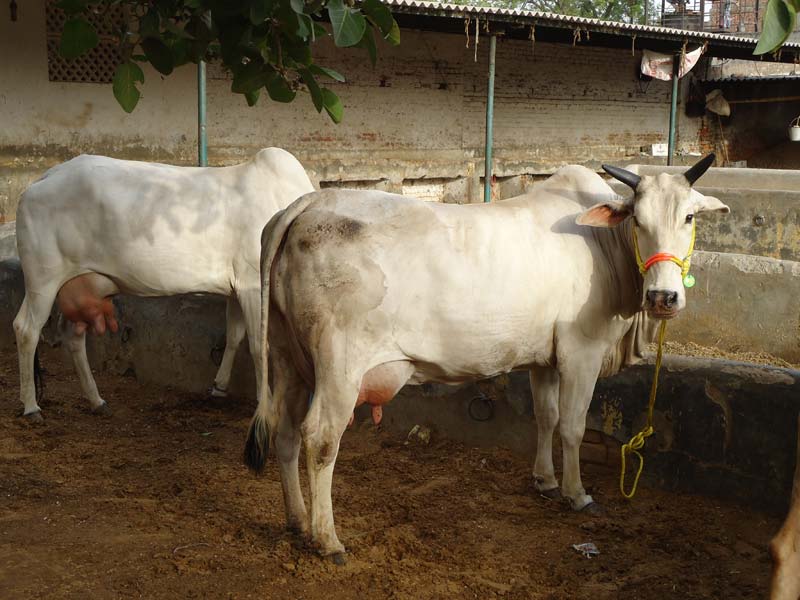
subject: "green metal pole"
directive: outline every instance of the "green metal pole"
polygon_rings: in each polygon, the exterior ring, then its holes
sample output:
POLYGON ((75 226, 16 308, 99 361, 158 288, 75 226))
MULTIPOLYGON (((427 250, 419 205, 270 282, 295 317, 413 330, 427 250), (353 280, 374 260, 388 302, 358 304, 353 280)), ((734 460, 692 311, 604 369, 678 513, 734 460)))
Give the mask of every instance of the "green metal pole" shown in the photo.
POLYGON ((490 35, 489 58, 489 72, 487 98, 485 142, 485 162, 484 185, 484 202, 491 202, 492 162, 493 119, 494 95, 495 64, 496 46, 496 35, 490 35))
POLYGON ((673 73, 670 112, 669 127, 668 150, 668 159, 667 164, 671 166, 674 160, 675 142, 677 105, 679 76, 679 71, 681 55, 675 55, 673 58, 673 73))
POLYGON ((198 88, 197 94, 198 108, 198 166, 207 166, 207 146, 206 123, 206 62, 201 60, 198 64, 197 76, 198 88))

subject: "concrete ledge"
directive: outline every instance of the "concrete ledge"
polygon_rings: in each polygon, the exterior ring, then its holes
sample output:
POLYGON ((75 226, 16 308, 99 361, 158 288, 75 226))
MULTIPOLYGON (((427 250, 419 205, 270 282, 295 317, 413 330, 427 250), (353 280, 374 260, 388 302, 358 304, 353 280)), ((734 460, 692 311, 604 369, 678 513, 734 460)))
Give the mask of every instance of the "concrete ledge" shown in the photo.
POLYGON ((692 270, 697 282, 695 287, 687 290, 687 309, 668 325, 668 340, 690 342, 736 352, 764 352, 796 364, 800 363, 800 263, 747 255, 709 252, 696 252, 693 259, 692 270))
MULTIPOLYGON (((800 372, 728 361, 668 356, 662 371, 655 416, 656 434, 646 442, 644 484, 722 497, 780 512, 786 510, 792 483, 797 435, 797 415, 800 408, 800 372)), ((530 390, 526 373, 516 373, 486 381, 454 387, 439 385, 403 388, 398 398, 383 410, 386 426, 398 431, 408 431, 415 423, 432 427, 438 434, 477 446, 502 446, 534 459, 536 437, 530 390), (479 417, 494 413, 488 421, 475 420, 479 417)), ((653 365, 640 365, 598 382, 586 426, 623 443, 644 426, 653 365)), ((597 433, 588 433, 581 451, 585 461, 617 464, 617 444, 604 443, 597 433)))
MULTIPOLYGON (((708 187, 704 185, 697 185, 698 191, 719 198, 731 208, 731 214, 703 214, 697 221, 697 248, 701 250, 758 255, 796 261, 800 260, 800 188, 792 191, 778 190, 762 190, 708 187)), ((628 196, 631 191, 623 184, 610 179, 609 184, 619 195, 628 196)), ((699 183, 705 184, 705 176, 699 183)))
MULTIPOLYGON (((714 188, 758 190, 778 190, 795 191, 800 190, 800 171, 788 169, 727 168, 712 167, 702 176, 702 185, 714 188)), ((641 175, 655 175, 661 173, 682 173, 687 170, 687 166, 666 166, 635 164, 628 164, 624 168, 641 175)), ((700 159, 699 155, 691 164, 700 159)))

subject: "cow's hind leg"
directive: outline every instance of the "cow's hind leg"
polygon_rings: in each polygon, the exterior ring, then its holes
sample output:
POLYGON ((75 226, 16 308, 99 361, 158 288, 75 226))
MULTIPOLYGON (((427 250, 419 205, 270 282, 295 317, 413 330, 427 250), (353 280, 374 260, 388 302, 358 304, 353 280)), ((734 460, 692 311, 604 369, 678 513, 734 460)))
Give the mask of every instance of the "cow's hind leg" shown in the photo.
POLYGON ((88 399, 92 412, 99 414, 108 414, 109 410, 105 401, 100 395, 89 364, 86 348, 86 330, 77 333, 75 324, 65 319, 62 314, 59 318, 59 329, 72 358, 74 366, 78 375, 83 394, 88 399))
POLYGON ((243 291, 238 293, 238 299, 241 308, 246 330, 251 356, 254 362, 256 379, 256 389, 260 390, 262 374, 261 361, 261 303, 260 290, 255 290, 243 291))
POLYGON ((553 461, 552 441, 554 432, 559 419, 559 409, 558 405, 559 391, 559 375, 557 370, 551 367, 534 367, 530 373, 530 379, 533 396, 535 418, 537 426, 537 450, 533 474, 535 487, 539 493, 548 498, 557 498, 561 495, 555 475, 553 461))
POLYGON ((339 540, 335 531, 331 493, 333 472, 341 437, 346 427, 357 400, 360 383, 349 381, 344 377, 345 369, 337 370, 331 369, 330 373, 340 371, 341 380, 329 375, 317 378, 314 394, 307 416, 302 425, 303 438, 306 445, 306 455, 311 497, 311 528, 312 538, 322 556, 329 556, 338 564, 345 564, 345 549, 339 540))
POLYGON ((34 292, 26 288, 26 293, 19 311, 14 320, 13 325, 17 343, 20 379, 20 399, 23 405, 23 416, 34 422, 41 422, 41 409, 37 403, 34 376, 34 358, 41 331, 49 316, 57 293, 57 287, 44 287, 40 292, 34 292))
POLYGON ((274 385, 272 400, 275 406, 277 415, 277 425, 273 434, 273 442, 279 465, 287 524, 288 529, 304 536, 310 533, 309 521, 300 483, 299 470, 299 456, 301 444, 300 427, 308 411, 310 390, 299 375, 294 367, 279 350, 271 354, 274 385))
POLYGON ((244 316, 238 300, 233 295, 227 299, 226 310, 226 343, 222 359, 210 392, 211 396, 218 397, 226 397, 236 353, 245 336, 246 332, 244 316))

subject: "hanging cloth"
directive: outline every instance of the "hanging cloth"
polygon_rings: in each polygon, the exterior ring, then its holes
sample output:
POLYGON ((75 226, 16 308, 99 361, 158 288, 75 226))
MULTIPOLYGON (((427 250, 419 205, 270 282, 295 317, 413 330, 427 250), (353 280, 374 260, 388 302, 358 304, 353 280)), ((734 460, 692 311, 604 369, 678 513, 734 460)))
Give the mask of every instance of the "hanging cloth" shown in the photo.
MULTIPOLYGON (((668 81, 672 79, 673 62, 674 58, 672 55, 659 53, 647 50, 643 50, 641 66, 641 73, 657 79, 668 81)), ((705 46, 701 46, 690 52, 686 52, 683 56, 679 70, 679 78, 684 76, 687 73, 695 66, 705 50, 705 46)))

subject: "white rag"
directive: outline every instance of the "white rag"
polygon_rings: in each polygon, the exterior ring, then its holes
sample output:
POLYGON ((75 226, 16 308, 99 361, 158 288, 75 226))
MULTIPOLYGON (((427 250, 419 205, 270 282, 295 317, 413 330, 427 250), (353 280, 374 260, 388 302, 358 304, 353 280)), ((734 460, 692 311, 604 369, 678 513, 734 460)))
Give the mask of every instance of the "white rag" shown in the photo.
MULTIPOLYGON (((657 79, 668 81, 672 79, 673 61, 673 55, 663 54, 647 50, 643 50, 641 69, 642 73, 657 79)), ((704 51, 704 47, 702 46, 694 50, 685 54, 679 68, 679 78, 682 77, 692 69, 696 64, 704 51)))

